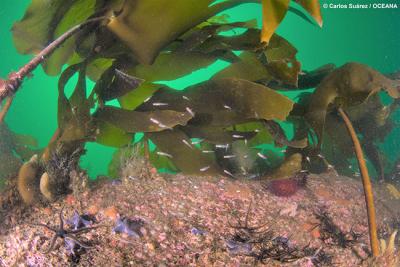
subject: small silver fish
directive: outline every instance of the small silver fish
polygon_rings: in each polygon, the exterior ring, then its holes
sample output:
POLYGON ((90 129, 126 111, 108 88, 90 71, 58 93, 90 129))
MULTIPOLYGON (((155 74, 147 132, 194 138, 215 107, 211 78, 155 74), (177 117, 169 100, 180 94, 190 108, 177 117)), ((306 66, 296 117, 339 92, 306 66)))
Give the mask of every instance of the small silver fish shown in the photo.
POLYGON ((208 166, 201 168, 200 171, 203 172, 208 171, 206 170, 210 169, 210 166, 208 166))
POLYGON ((186 111, 193 117, 195 117, 195 114, 191 108, 187 107, 186 106, 186 111))
POLYGON ((156 102, 151 105, 155 106, 167 106, 170 104, 166 103, 156 102))
POLYGON ((187 146, 192 149, 194 148, 192 146, 187 140, 183 139, 182 139, 182 142, 187 146))
POLYGON ((232 177, 234 177, 232 173, 227 170, 224 169, 223 172, 228 175, 232 177))
POLYGON ((158 151, 155 153, 161 156, 165 156, 171 158, 172 158, 174 157, 170 154, 164 152, 158 151))
POLYGON ((267 157, 263 154, 259 152, 258 151, 257 156, 258 156, 263 159, 267 159, 267 157))

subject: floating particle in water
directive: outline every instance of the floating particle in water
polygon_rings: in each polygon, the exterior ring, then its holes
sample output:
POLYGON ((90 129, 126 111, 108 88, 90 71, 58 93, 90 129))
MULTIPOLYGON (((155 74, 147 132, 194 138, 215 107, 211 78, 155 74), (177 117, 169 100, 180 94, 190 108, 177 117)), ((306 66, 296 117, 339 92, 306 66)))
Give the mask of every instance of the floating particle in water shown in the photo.
POLYGON ((266 158, 268 157, 263 154, 259 152, 258 151, 257 156, 263 159, 268 159, 266 158))
POLYGON ((195 115, 195 114, 191 108, 187 107, 186 106, 186 110, 193 118, 195 115))
POLYGON ((209 150, 203 150, 202 153, 215 153, 215 151, 209 150))
POLYGON ((326 158, 321 154, 318 154, 317 156, 322 159, 326 158))
POLYGON ((259 129, 255 129, 254 132, 258 133, 262 130, 259 129))
POLYGON ((170 104, 167 103, 155 102, 151 105, 156 106, 167 106, 170 104))
POLYGON ((206 170, 210 169, 210 166, 208 166, 201 168, 200 171, 203 172, 208 171, 206 170))
POLYGON ((245 136, 235 134, 231 136, 234 138, 241 139, 245 138, 243 137, 245 136))
POLYGON ((165 156, 171 158, 172 158, 174 157, 170 154, 164 152, 158 151, 155 153, 161 156, 165 156))
POLYGON ((215 145, 216 148, 220 148, 227 149, 229 148, 229 144, 219 144, 215 145))
POLYGON ((308 156, 306 156, 306 158, 307 162, 311 163, 310 157, 308 156))
POLYGON ((189 101, 191 100, 186 96, 182 96, 183 99, 189 101))
POLYGON ((149 101, 151 98, 151 96, 147 98, 143 101, 145 103, 149 101))
POLYGON ((234 158, 237 156, 235 155, 224 155, 223 158, 228 159, 234 158))

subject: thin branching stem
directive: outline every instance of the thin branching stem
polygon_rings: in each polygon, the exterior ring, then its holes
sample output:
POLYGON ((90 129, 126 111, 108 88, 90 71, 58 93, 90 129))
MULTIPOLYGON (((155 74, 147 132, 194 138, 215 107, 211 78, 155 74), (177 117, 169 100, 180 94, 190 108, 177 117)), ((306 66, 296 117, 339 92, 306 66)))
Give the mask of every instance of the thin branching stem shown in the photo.
POLYGON ((29 75, 29 74, 61 45, 69 38, 81 30, 86 26, 93 23, 109 20, 109 17, 101 17, 90 19, 72 28, 63 34, 47 46, 37 55, 28 63, 21 68, 16 72, 14 72, 9 75, 7 80, 0 79, 0 103, 6 98, 13 95, 17 92, 21 85, 25 77, 29 75))
POLYGON ((379 256, 379 243, 377 234, 376 215, 373 196, 372 186, 369 175, 365 160, 359 139, 349 118, 342 108, 340 106, 338 109, 339 113, 344 121, 351 138, 354 145, 355 150, 362 178, 363 186, 367 209, 369 229, 369 233, 372 253, 374 257, 379 256))

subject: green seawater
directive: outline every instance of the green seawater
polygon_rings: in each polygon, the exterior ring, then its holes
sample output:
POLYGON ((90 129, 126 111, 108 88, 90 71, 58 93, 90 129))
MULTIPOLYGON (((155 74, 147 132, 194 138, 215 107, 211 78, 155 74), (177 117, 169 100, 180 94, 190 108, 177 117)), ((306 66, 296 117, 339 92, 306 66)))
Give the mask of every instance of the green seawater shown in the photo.
MULTIPOLYGON (((396 9, 323 9, 324 24, 322 28, 311 24, 299 16, 289 12, 277 32, 285 38, 299 50, 297 57, 305 70, 311 70, 327 63, 333 63, 339 66, 345 63, 354 61, 366 64, 384 73, 394 72, 400 69, 400 18, 400 8, 396 9)), ((39 141, 40 146, 45 146, 48 142, 56 128, 57 104, 57 83, 58 77, 50 77, 44 74, 43 69, 39 68, 34 73, 33 77, 27 80, 18 94, 6 119, 7 124, 14 132, 32 135, 39 141)), ((10 72, 17 69, 28 61, 32 57, 18 54, 13 44, 11 30, 12 24, 22 17, 31 0, 2 0, 0 4, 0 77, 4 77, 10 72)), ((92 143, 87 143, 87 153, 82 160, 81 164, 83 168, 87 169, 92 177, 102 174, 107 174, 107 167, 114 149, 92 143)), ((186 77, 166 83, 172 87, 180 89, 192 84, 207 80, 212 74, 229 64, 221 61, 206 69, 200 70, 186 77)), ((225 12, 232 21, 244 21, 256 17, 260 26, 261 17, 260 4, 245 4, 225 12)), ((388 158, 394 161, 398 156, 400 149, 400 128, 396 127, 389 135, 381 146, 388 158)), ((337 1, 327 0, 320 3, 349 3, 353 1, 337 1)), ((376 1, 360 1, 364 3, 376 3, 376 1)), ((288 93, 290 97, 294 98, 296 94, 288 93)), ((399 5, 400 1, 391 1, 399 5)))

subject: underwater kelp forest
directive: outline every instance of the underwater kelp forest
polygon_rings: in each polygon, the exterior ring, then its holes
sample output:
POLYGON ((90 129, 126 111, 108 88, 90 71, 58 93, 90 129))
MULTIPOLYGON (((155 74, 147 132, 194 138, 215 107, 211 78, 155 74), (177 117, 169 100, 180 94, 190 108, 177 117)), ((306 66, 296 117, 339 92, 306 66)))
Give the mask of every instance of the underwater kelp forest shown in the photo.
POLYGON ((5 0, 1 16, 0 121, 0 266, 399 266, 400 180, 399 106, 400 102, 399 3, 381 3, 370 1, 338 3, 315 0, 28 0, 16 2, 5 0))

